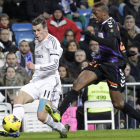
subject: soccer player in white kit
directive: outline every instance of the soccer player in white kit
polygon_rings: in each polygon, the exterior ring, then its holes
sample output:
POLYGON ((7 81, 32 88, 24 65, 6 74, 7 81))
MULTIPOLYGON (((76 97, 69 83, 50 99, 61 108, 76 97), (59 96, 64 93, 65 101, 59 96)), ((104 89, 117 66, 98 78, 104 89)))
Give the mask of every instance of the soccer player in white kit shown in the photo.
MULTIPOLYGON (((35 35, 36 38, 35 43, 35 64, 31 63, 33 62, 28 62, 27 64, 27 68, 31 70, 35 70, 34 74, 30 83, 26 85, 21 88, 17 97, 15 98, 14 102, 13 111, 13 115, 17 116, 22 122, 22 120, 24 116, 24 104, 31 102, 35 100, 40 99, 40 102, 37 113, 38 120, 39 120, 45 124, 49 125, 51 128, 59 132, 61 138, 66 138, 70 126, 68 124, 64 125, 62 123, 58 122, 54 122, 53 118, 46 112, 45 107, 46 103, 50 105, 55 108, 59 107, 58 106, 59 100, 59 94, 61 91, 61 86, 60 77, 58 72, 59 60, 61 56, 63 51, 58 40, 53 36, 48 33, 46 21, 45 19, 41 17, 36 17, 32 22, 33 31, 35 35)), ((3 130, 1 132, 0 130, 0 135, 5 136, 15 137, 19 137, 20 136, 19 132, 18 132, 11 134, 3 130)))

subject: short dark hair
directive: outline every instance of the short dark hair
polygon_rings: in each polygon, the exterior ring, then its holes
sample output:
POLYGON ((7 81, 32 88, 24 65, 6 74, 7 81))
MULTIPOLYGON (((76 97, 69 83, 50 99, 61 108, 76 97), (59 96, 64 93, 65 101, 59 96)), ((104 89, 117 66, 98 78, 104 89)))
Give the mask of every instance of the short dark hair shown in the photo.
POLYGON ((1 34, 1 33, 3 30, 7 30, 9 33, 9 30, 5 28, 2 28, 0 31, 0 36, 1 34))
POLYGON ((16 54, 13 52, 9 52, 6 56, 6 60, 9 54, 10 55, 14 54, 16 58, 17 58, 16 54))
POLYGON ((46 20, 45 18, 39 16, 40 17, 35 18, 32 22, 32 25, 35 26, 41 24, 42 24, 43 28, 47 27, 46 20))
POLYGON ((27 42, 29 46, 29 44, 28 41, 24 40, 23 39, 20 43, 20 46, 22 42, 27 42))
POLYGON ((9 21, 9 17, 6 13, 2 13, 0 16, 0 20, 3 18, 7 18, 9 21))
POLYGON ((101 2, 97 2, 92 6, 96 8, 101 7, 101 10, 104 11, 108 12, 109 10, 107 5, 100 1, 101 2))

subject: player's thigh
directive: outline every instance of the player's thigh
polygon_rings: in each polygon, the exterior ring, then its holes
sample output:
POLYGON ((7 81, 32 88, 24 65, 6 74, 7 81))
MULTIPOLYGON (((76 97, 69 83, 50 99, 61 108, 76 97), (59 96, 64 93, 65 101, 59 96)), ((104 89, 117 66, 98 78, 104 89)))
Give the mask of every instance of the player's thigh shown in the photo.
POLYGON ((38 99, 39 95, 39 93, 37 89, 36 88, 34 83, 30 83, 26 85, 21 88, 18 95, 15 99, 14 104, 24 104, 29 102, 33 102, 31 101, 38 99))
POLYGON ((27 93, 21 90, 20 89, 18 96, 15 98, 14 103, 15 104, 25 104, 33 101, 32 95, 31 97, 28 93, 27 93))
POLYGON ((81 73, 78 77, 74 82, 73 87, 74 90, 78 91, 85 87, 86 86, 90 85, 91 83, 95 83, 93 82, 97 80, 97 74, 96 76, 95 72, 89 70, 85 70, 81 72, 81 73))

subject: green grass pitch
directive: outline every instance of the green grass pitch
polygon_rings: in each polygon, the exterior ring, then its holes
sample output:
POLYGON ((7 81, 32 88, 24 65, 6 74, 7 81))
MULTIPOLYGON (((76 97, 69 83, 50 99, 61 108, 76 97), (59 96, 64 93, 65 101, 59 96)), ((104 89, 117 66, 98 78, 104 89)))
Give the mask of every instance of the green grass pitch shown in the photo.
MULTIPOLYGON (((62 139, 71 140, 140 140, 140 129, 132 130, 128 130, 123 129, 119 130, 101 130, 85 131, 73 131, 68 133, 68 137, 62 139)), ((60 139, 59 136, 60 135, 56 132, 39 132, 37 133, 21 133, 21 135, 18 139, 17 137, 16 140, 56 140, 60 139)), ((9 138, 1 137, 0 135, 0 140, 6 140, 15 139, 13 138, 9 138)))

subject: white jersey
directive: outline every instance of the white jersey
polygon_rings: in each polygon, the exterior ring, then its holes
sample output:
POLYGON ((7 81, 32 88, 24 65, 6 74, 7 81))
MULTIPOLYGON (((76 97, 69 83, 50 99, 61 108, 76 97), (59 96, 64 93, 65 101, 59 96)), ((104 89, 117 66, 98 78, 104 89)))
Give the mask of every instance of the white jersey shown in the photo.
POLYGON ((31 82, 34 82, 37 88, 39 88, 43 86, 44 85, 48 84, 53 85, 54 80, 58 82, 60 82, 60 78, 58 70, 59 64, 59 60, 62 54, 63 50, 60 45, 59 41, 53 36, 49 34, 48 35, 42 42, 37 42, 39 41, 35 40, 35 71, 33 76, 31 82))

